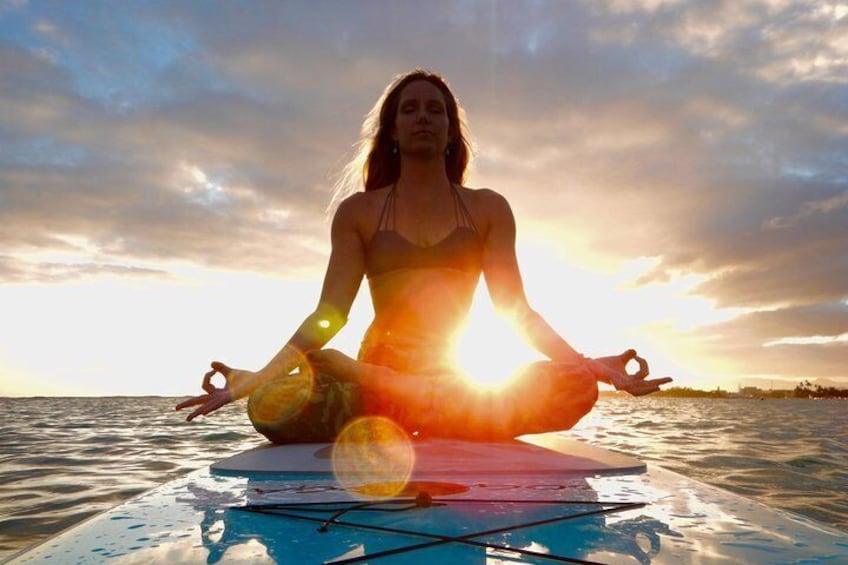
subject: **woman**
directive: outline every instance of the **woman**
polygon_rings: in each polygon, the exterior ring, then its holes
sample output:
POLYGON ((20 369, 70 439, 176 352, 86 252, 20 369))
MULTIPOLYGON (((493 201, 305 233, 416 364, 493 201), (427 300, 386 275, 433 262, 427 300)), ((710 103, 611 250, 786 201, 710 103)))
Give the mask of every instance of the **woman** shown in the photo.
POLYGON ((176 409, 199 405, 186 419, 211 412, 239 398, 250 395, 249 413, 256 428, 274 442, 330 441, 351 417, 367 413, 388 416, 411 432, 476 439, 503 439, 526 433, 568 429, 591 409, 597 398, 597 380, 637 395, 652 393, 671 378, 647 380, 647 363, 632 350, 616 356, 588 359, 577 353, 527 303, 515 253, 515 222, 507 201, 493 190, 462 187, 470 154, 461 108, 444 80, 436 74, 418 70, 397 78, 385 91, 363 126, 364 190, 345 198, 336 211, 331 228, 332 250, 319 303, 280 352, 259 372, 234 369, 215 361, 201 384, 206 393, 179 404, 176 409), (452 362, 452 339, 467 314, 481 272, 495 306, 535 348, 551 360, 524 366, 503 389, 483 391, 468 385, 452 362), (332 349, 321 349, 343 326, 364 275, 368 279, 375 315, 356 360, 332 349), (210 381, 217 372, 224 376, 227 386, 217 389, 210 381), (635 359, 641 369, 634 375, 627 374, 625 365, 635 359))

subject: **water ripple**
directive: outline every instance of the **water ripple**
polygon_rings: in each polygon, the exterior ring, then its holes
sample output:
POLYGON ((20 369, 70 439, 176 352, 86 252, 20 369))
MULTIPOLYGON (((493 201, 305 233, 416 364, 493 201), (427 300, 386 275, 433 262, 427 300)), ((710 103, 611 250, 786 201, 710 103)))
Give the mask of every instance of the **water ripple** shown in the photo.
POLYGON ((599 445, 634 455, 691 477, 759 500, 769 505, 803 514, 848 531, 848 499, 843 495, 848 489, 848 444, 845 432, 848 427, 848 406, 842 401, 715 399, 675 399, 646 397, 637 399, 606 399, 570 433, 599 445))
MULTIPOLYGON (((190 423, 172 409, 178 399, 149 397, 141 398, 58 398, 0 399, 0 559, 55 532, 191 470, 261 443, 244 414, 243 406, 227 408, 211 418, 190 423)), ((633 399, 604 399, 570 434, 608 448, 627 453, 695 478, 848 530, 848 436, 848 413, 845 402, 790 400, 769 401, 647 398, 633 399)))

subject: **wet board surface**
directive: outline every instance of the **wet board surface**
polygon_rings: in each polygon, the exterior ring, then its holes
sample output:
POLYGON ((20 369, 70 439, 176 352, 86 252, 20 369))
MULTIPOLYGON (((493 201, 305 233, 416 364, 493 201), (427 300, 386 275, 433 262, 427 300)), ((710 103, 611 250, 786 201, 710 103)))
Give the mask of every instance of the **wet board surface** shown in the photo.
POLYGON ((772 508, 629 457, 574 442, 556 434, 530 437, 532 444, 478 444, 428 443, 431 452, 418 455, 408 489, 389 501, 378 502, 343 487, 328 465, 329 446, 316 444, 250 451, 200 470, 159 487, 83 523, 12 559, 12 563, 462 563, 609 563, 613 564, 760 563, 848 563, 848 535, 825 525, 772 508), (470 467, 452 466, 468 457, 470 467))

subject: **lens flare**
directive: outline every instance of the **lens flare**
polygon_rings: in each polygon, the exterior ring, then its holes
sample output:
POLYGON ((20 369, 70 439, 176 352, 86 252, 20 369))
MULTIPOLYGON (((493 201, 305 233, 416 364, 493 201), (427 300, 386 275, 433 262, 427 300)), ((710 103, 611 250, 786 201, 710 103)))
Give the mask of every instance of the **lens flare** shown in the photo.
POLYGON ((287 422, 297 417, 306 405, 312 393, 314 385, 313 375, 308 371, 301 370, 300 372, 270 381, 260 387, 250 395, 248 403, 248 414, 251 420, 257 428, 266 427, 273 429, 278 429, 287 422))
POLYGON ((384 498, 393 497, 404 491, 411 476, 415 458, 412 443, 405 430, 388 418, 380 416, 358 418, 349 423, 337 437, 332 453, 332 462, 335 475, 340 484, 349 492, 372 498, 384 498))

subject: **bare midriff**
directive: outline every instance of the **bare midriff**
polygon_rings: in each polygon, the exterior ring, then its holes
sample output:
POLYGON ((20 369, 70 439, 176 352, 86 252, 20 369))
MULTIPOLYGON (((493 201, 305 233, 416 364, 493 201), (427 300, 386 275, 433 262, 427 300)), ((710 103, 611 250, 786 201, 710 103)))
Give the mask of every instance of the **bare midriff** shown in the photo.
POLYGON ((379 274, 368 278, 375 315, 362 343, 359 355, 361 361, 389 367, 403 373, 424 374, 449 370, 453 367, 454 345, 457 332, 466 320, 479 279, 479 274, 452 268, 402 268, 379 274))

